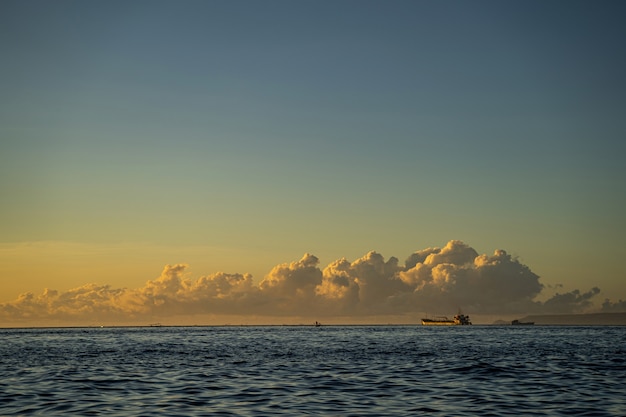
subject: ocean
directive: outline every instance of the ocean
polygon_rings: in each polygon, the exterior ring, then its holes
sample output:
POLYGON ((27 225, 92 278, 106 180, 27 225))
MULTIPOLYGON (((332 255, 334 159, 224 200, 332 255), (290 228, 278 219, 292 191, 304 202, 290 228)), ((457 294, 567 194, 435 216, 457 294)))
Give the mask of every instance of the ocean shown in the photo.
POLYGON ((427 327, 419 326, 270 326, 0 329, 0 416, 256 416, 285 415, 352 416, 626 416, 626 327, 526 326, 473 326, 427 327))

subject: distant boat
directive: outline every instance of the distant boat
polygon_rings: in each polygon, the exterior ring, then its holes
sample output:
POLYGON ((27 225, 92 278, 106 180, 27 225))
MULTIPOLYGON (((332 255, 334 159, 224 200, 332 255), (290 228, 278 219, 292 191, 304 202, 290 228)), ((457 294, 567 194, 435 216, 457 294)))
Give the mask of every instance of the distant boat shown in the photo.
POLYGON ((467 325, 471 325, 470 317, 463 314, 459 313, 452 318, 454 319, 449 319, 445 316, 433 318, 434 319, 423 318, 421 321, 422 325, 429 326, 444 326, 467 325))
POLYGON ((536 323, 532 322, 521 322, 518 320, 513 320, 511 323, 511 325, 533 325, 536 323))
POLYGON ((320 322, 316 321, 314 325, 316 327, 321 327, 322 324, 320 322))

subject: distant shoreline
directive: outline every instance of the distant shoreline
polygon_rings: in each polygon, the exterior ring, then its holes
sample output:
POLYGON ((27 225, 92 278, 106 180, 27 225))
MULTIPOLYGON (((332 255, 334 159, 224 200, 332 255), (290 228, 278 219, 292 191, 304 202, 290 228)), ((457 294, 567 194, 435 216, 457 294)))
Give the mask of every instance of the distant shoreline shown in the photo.
MULTIPOLYGON (((626 312, 620 313, 606 313, 572 314, 534 315, 529 315, 518 319, 522 322, 533 322, 537 325, 574 326, 626 326, 626 312)), ((86 325, 72 325, 26 326, 22 325, 10 326, 0 326, 0 330, 41 329, 73 329, 124 328, 152 328, 156 330, 160 328, 203 327, 315 327, 314 324, 308 324, 304 323, 296 324, 231 324, 162 324, 158 326, 150 324, 86 325)), ((320 327, 360 327, 411 326, 422 327, 421 323, 387 323, 383 324, 379 323, 335 323, 331 324, 325 324, 320 327)), ((474 326, 510 325, 511 322, 499 321, 492 324, 477 324, 474 326)))
POLYGON ((626 312, 620 313, 600 313, 578 314, 564 314, 542 315, 529 315, 519 319, 522 322, 534 322, 538 325, 574 325, 597 326, 622 326, 626 325, 626 312))

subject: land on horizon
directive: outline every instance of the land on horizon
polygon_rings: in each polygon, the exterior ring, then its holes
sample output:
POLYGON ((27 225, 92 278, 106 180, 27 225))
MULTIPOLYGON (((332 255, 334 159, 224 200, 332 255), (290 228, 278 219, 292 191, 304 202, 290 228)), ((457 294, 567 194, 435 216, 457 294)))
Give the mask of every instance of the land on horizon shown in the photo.
MULTIPOLYGON (((536 325, 595 326, 626 326, 626 311, 617 313, 560 314, 530 315, 518 319, 521 323, 532 322, 536 325)), ((151 327, 155 328, 164 327, 315 327, 315 322, 300 322, 298 323, 233 323, 211 324, 163 324, 159 323, 145 324, 96 325, 52 325, 30 326, 19 325, 13 326, 0 326, 0 329, 47 329, 98 328, 138 328, 151 327)), ((347 322, 330 322, 328 323, 320 323, 322 327, 363 326, 373 326, 377 327, 392 326, 422 326, 419 322, 411 323, 406 322, 398 323, 391 322, 387 323, 347 322)), ((473 323, 478 326, 503 325, 510 325, 511 321, 499 319, 492 323, 473 323)))

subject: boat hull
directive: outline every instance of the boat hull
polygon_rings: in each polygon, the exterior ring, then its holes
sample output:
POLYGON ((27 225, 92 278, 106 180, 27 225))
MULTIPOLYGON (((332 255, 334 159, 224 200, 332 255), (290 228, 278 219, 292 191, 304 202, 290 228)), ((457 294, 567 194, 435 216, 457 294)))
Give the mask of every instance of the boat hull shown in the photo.
POLYGON ((453 321, 450 320, 446 321, 442 321, 426 319, 422 319, 422 325, 429 326, 452 326, 459 325, 453 321))
POLYGON ((470 325, 472 324, 469 318, 470 317, 460 313, 455 315, 453 321, 444 316, 437 318, 432 319, 424 318, 422 320, 422 325, 431 326, 447 326, 466 325, 470 325))

